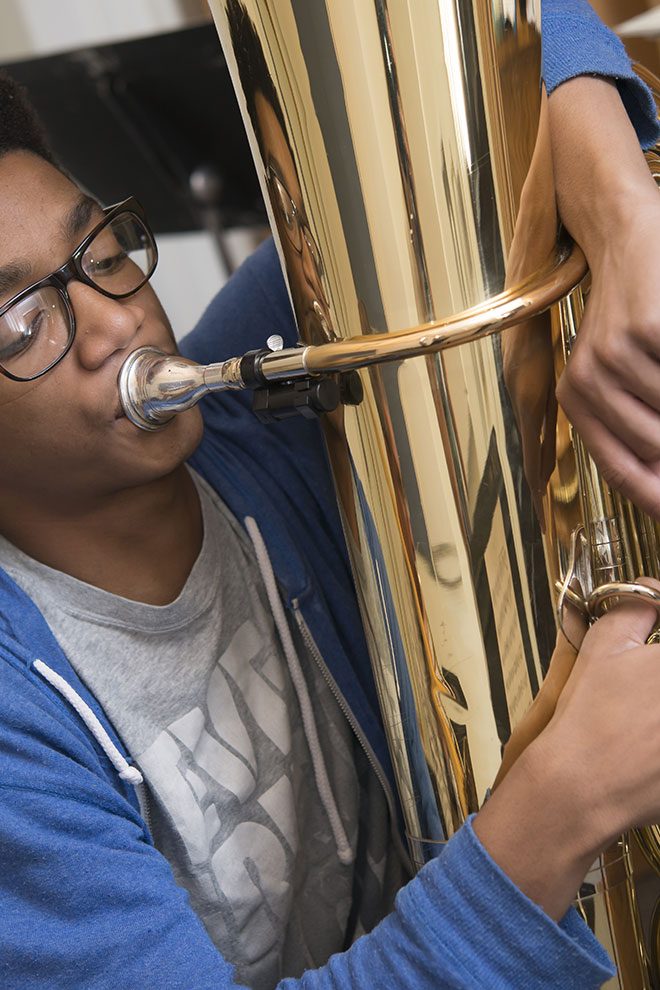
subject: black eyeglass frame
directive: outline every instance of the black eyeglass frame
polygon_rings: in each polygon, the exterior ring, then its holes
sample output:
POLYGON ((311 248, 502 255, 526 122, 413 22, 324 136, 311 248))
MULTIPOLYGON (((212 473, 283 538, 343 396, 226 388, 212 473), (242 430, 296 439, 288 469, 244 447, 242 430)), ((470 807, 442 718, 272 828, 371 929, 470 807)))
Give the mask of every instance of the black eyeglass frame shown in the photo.
MULTIPOLYGON (((298 254, 302 254, 304 240, 320 275, 324 275, 324 268, 319 247, 314 237, 305 214, 296 205, 284 181, 272 159, 268 160, 265 171, 266 183, 269 188, 276 183, 289 200, 290 206, 289 216, 283 209, 283 215, 286 228, 286 236, 289 242, 298 254), (295 237, 294 228, 297 232, 299 241, 295 237)), ((278 192, 278 197, 281 202, 282 198, 278 192)))
POLYGON ((103 209, 103 218, 76 248, 70 257, 60 268, 22 290, 0 307, 0 319, 10 309, 24 298, 39 289, 51 286, 57 290, 64 303, 69 319, 69 337, 63 351, 45 369, 34 375, 27 377, 18 376, 9 371, 0 364, 0 373, 11 380, 19 382, 29 382, 38 379, 54 368, 68 353, 74 341, 76 333, 76 323, 75 316, 67 288, 70 281, 77 280, 89 286, 107 298, 120 299, 128 298, 142 289, 152 276, 158 261, 158 251, 155 239, 146 217, 145 211, 136 198, 130 197, 123 201, 103 209), (144 226, 151 239, 153 250, 153 264, 138 286, 128 292, 116 293, 100 287, 83 269, 81 260, 89 245, 104 227, 118 216, 125 214, 133 215, 144 226))

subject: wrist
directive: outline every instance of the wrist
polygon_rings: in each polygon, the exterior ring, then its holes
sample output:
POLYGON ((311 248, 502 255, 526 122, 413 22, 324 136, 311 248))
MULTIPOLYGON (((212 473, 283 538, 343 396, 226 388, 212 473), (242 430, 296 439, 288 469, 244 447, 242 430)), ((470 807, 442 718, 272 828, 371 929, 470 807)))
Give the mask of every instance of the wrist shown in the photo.
POLYGON ((595 183, 591 206, 582 210, 582 215, 565 221, 567 229, 584 253, 590 268, 594 271, 605 256, 618 253, 629 236, 639 229, 640 225, 657 213, 660 206, 660 191, 648 171, 643 182, 632 182, 627 179, 622 179, 609 185, 595 183))
POLYGON ((558 753, 542 736, 529 746, 474 820, 474 830, 490 856, 520 889, 552 917, 558 921, 570 905, 588 869, 609 838, 604 835, 599 817, 588 808, 577 774, 565 766, 558 753))
POLYGON ((584 761, 582 752, 567 747, 555 721, 551 722, 541 735, 531 744, 523 755, 522 769, 529 780, 535 781, 538 788, 544 817, 551 812, 547 819, 548 824, 566 851, 566 859, 589 866, 619 833, 620 828, 607 818, 599 792, 597 772, 591 763, 584 761))
POLYGON ((620 225, 627 221, 631 209, 638 210, 657 199, 658 191, 647 165, 636 134, 615 85, 609 80, 579 76, 559 86, 548 100, 552 155, 559 212, 564 224, 585 253, 588 260, 602 252, 608 240, 617 236, 620 225))

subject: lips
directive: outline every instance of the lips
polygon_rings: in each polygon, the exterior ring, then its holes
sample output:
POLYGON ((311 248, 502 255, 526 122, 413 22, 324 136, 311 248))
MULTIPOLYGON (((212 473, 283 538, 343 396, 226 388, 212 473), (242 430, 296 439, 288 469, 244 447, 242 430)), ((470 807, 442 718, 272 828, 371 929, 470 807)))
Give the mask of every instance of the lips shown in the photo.
MULTIPOLYGON (((173 357, 179 354, 172 342, 167 342, 170 345, 141 343, 139 346, 132 347, 129 353, 122 356, 117 375, 117 383, 119 378, 119 372, 131 354, 143 347, 151 347, 158 350, 164 357, 173 357)), ((125 411, 119 398, 114 410, 113 421, 115 422, 120 420, 127 419, 125 411)))

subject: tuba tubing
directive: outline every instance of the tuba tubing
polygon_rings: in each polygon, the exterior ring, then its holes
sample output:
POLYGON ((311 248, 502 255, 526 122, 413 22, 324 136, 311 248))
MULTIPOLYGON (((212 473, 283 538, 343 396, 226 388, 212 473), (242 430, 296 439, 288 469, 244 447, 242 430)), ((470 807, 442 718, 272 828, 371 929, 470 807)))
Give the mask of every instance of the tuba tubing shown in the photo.
MULTIPOLYGON (((546 674, 556 635, 557 584, 571 592, 575 575, 585 607, 595 589, 660 572, 660 534, 655 523, 608 488, 561 413, 540 423, 517 421, 516 388, 530 383, 550 396, 572 345, 583 307, 584 261, 578 251, 567 255, 558 233, 541 66, 541 0, 374 0, 353 5, 339 0, 209 0, 240 104, 303 347, 259 358, 259 375, 318 375, 359 368, 363 399, 325 416, 324 430, 412 860, 421 867, 480 805, 500 768, 502 749, 529 710, 546 674), (554 458, 551 476, 539 475, 525 454, 531 440, 554 458)), ((632 836, 622 838, 587 878, 577 905, 617 961, 619 974, 608 988, 650 990, 659 986, 660 891, 651 830, 641 844, 632 836)), ((242 388, 241 361, 233 358, 227 375, 242 388)), ((130 401, 142 412, 155 396, 148 390, 130 401)), ((228 386, 214 365, 212 389, 228 386)), ((174 411, 160 395, 163 416, 174 411)))
POLYGON ((585 258, 577 245, 571 244, 558 250, 556 259, 548 270, 537 273, 514 292, 509 290, 487 304, 446 319, 392 334, 358 335, 339 342, 247 354, 206 366, 147 347, 132 352, 123 364, 118 377, 119 396, 126 416, 141 429, 154 430, 166 425, 174 415, 193 407, 207 394, 228 389, 252 389, 273 382, 288 382, 311 376, 343 372, 434 353, 491 335, 539 315, 579 285, 587 271, 585 258))

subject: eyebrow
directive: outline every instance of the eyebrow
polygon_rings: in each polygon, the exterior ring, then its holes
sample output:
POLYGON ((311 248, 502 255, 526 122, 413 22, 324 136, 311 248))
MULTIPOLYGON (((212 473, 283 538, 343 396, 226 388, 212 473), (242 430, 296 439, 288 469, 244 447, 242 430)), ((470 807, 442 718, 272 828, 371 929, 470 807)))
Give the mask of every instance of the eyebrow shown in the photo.
POLYGON ((22 282, 26 281, 30 276, 32 272, 32 267, 28 262, 22 261, 13 261, 4 266, 0 267, 0 294, 8 294, 22 282))
MULTIPOLYGON (((72 240, 82 233, 89 223, 94 213, 98 212, 100 220, 102 214, 102 210, 98 202, 90 196, 83 194, 63 218, 60 224, 61 231, 66 240, 72 240)), ((0 295, 7 295, 18 289, 21 284, 31 281, 33 270, 32 264, 26 260, 14 260, 0 267, 0 295)))
POLYGON ((101 219, 102 211, 98 202, 90 196, 83 194, 69 211, 63 219, 61 223, 61 227, 63 234, 66 239, 72 239, 81 233, 89 223, 92 216, 96 211, 101 219))

